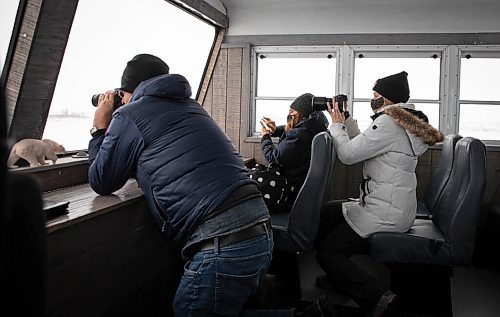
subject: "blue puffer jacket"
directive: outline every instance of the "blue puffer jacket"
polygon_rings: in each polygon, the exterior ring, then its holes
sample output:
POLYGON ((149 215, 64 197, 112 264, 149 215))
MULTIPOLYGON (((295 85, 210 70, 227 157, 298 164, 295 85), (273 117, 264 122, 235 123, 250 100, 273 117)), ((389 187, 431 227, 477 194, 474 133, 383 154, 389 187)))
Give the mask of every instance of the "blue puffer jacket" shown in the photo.
POLYGON ((150 209, 156 221, 178 245, 183 246, 197 225, 210 215, 237 187, 254 182, 250 179, 241 157, 235 149, 228 138, 206 111, 195 100, 190 99, 191 89, 187 80, 181 75, 171 74, 156 77, 142 83, 135 89, 131 102, 115 111, 110 125, 104 136, 93 138, 89 144, 89 183, 98 194, 109 194, 121 188, 129 178, 135 177, 144 193, 150 209))
POLYGON ((311 152, 312 141, 315 135, 323 131, 327 131, 328 121, 323 112, 318 111, 311 114, 308 118, 301 121, 292 129, 285 132, 284 126, 278 126, 272 136, 275 137, 280 137, 279 142, 275 148, 270 135, 263 135, 261 142, 261 148, 264 156, 269 163, 277 164, 280 168, 280 170, 285 172, 288 179, 297 188, 301 187, 307 174, 309 168, 311 152))

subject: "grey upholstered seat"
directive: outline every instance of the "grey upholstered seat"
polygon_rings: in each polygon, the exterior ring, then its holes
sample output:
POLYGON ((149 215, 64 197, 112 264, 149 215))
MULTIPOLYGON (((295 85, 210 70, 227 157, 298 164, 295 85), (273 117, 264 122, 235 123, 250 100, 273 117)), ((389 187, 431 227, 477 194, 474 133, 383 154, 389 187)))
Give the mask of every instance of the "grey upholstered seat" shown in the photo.
POLYGON ((443 190, 448 182, 451 172, 453 164, 455 151, 454 151, 457 141, 463 137, 457 134, 450 134, 445 137, 442 146, 441 157, 438 165, 431 178, 430 182, 427 187, 422 200, 418 202, 417 211, 417 218, 430 218, 432 215, 431 210, 433 210, 443 191, 443 190))
POLYGON ((446 183, 440 196, 431 210, 433 217, 429 220, 423 220, 417 219, 411 229, 407 233, 384 232, 375 233, 369 238, 370 244, 370 252, 377 261, 388 263, 413 263, 446 266, 467 265, 471 263, 474 249, 476 227, 479 217, 482 199, 486 183, 486 152, 485 145, 479 140, 468 136, 457 141, 455 148, 455 157, 449 179, 446 183))
POLYGON ((283 251, 302 251, 311 250, 316 236, 319 224, 319 217, 324 195, 333 167, 336 156, 331 136, 328 132, 321 132, 315 136, 312 142, 311 157, 310 166, 304 183, 300 190, 296 199, 290 212, 284 213, 273 214, 271 218, 276 248, 283 251))

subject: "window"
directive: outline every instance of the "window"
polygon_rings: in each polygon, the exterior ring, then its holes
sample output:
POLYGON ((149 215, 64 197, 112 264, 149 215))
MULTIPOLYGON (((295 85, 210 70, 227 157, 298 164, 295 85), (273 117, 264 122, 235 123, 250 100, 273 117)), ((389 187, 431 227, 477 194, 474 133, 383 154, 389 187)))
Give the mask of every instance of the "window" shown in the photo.
POLYGON ((500 90, 498 86, 500 79, 500 46, 496 45, 459 46, 455 45, 404 45, 358 46, 342 45, 329 47, 256 47, 253 57, 253 82, 254 112, 251 116, 252 131, 253 135, 259 134, 260 128, 255 121, 264 115, 269 116, 279 124, 284 124, 289 105, 296 96, 308 91, 314 94, 328 97, 339 93, 348 94, 350 111, 362 131, 370 125, 372 112, 370 102, 373 95, 372 89, 377 79, 402 71, 407 71, 410 90, 410 103, 414 104, 416 109, 424 112, 429 119, 430 124, 445 134, 456 133, 481 139, 488 145, 500 145, 500 90), (325 54, 331 57, 325 59, 325 54))
POLYGON ((153 0, 131 1, 109 0, 110 1, 88 0, 79 2, 61 67, 43 137, 53 139, 64 145, 67 150, 87 149, 95 109, 91 103, 91 96, 119 86, 122 73, 128 60, 139 53, 148 53, 158 56, 167 62, 171 73, 183 74, 191 84, 194 97, 199 86, 208 57, 215 38, 215 28, 207 23, 164 1, 153 0))
POLYGON ((316 96, 332 97, 336 89, 336 72, 337 66, 336 49, 332 47, 311 48, 285 47, 276 48, 268 47, 259 47, 254 49, 254 64, 259 74, 254 77, 255 82, 254 86, 255 114, 253 118, 254 135, 260 133, 261 128, 258 122, 263 116, 268 117, 275 121, 277 125, 285 124, 290 104, 295 98, 304 93, 310 93, 316 96))
POLYGON ((0 70, 3 70, 3 65, 5 64, 8 51, 16 17, 20 3, 20 0, 2 0, 2 7, 0 11, 0 31, 0 70))
POLYGON ((430 124, 439 129, 441 61, 439 51, 433 52, 416 50, 409 52, 380 52, 360 51, 355 53, 354 92, 354 98, 352 106, 352 112, 353 116, 358 122, 359 127, 362 131, 368 127, 372 121, 370 117, 373 113, 369 103, 373 96, 372 89, 377 79, 403 71, 407 71, 410 91, 410 99, 408 103, 413 103, 416 109, 425 113, 429 119, 430 124))
POLYGON ((500 53, 475 51, 468 52, 464 50, 461 55, 460 64, 459 133, 464 136, 471 136, 485 140, 500 140, 500 91, 499 87, 500 79, 500 53))

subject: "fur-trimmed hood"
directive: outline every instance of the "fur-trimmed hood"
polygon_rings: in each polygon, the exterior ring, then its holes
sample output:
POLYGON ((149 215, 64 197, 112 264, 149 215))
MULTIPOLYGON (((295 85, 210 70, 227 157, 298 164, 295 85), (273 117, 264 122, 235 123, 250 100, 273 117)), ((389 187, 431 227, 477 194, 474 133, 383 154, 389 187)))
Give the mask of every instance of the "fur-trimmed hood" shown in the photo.
POLYGON ((419 144, 423 143, 429 146, 433 145, 444 140, 444 135, 425 120, 426 118, 424 114, 423 118, 418 116, 412 104, 397 104, 385 107, 378 112, 377 115, 386 114, 392 117, 398 125, 404 128, 409 133, 408 135, 413 148, 416 154, 420 155, 425 151, 422 147, 421 151, 419 144))
POLYGON ((444 137, 442 133, 436 129, 431 125, 415 115, 401 107, 391 107, 384 110, 384 114, 385 113, 393 117, 397 124, 401 126, 410 132, 423 139, 423 143, 430 145, 443 141, 444 137))

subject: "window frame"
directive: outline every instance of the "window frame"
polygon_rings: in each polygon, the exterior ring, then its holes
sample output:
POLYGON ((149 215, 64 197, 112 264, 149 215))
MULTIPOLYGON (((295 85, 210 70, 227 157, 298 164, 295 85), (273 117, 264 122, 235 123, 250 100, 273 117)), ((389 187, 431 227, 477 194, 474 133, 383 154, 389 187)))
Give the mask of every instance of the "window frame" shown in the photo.
MULTIPOLYGON (((438 55, 440 59, 439 99, 409 99, 413 103, 439 103, 439 130, 445 135, 459 132, 459 118, 460 104, 500 104, 500 102, 464 100, 459 100, 460 68, 460 58, 468 53, 481 54, 480 56, 500 58, 500 45, 379 45, 352 45, 344 44, 342 45, 293 46, 252 46, 251 63, 251 91, 249 120, 250 122, 248 134, 249 138, 257 136, 254 132, 255 124, 256 90, 258 77, 257 60, 258 53, 280 53, 284 54, 294 52, 317 52, 323 47, 335 48, 337 61, 337 77, 335 91, 336 95, 339 91, 346 94, 351 102, 367 102, 368 98, 354 98, 354 82, 355 60, 359 53, 368 54, 379 57, 422 57, 429 53, 438 55)), ((482 140, 487 146, 500 146, 500 140, 482 140)))
POLYGON ((5 83, 6 79, 11 67, 14 54, 14 49, 17 44, 17 38, 16 34, 19 34, 21 27, 21 23, 25 10, 26 10, 27 0, 20 0, 13 26, 9 44, 1 72, 0 82, 5 83))
MULTIPOLYGON (((442 127, 444 123, 443 114, 443 109, 445 94, 443 78, 443 73, 445 69, 444 65, 445 63, 444 59, 446 46, 436 45, 358 45, 351 47, 352 63, 352 74, 356 74, 355 73, 356 58, 429 58, 440 59, 440 71, 438 95, 438 99, 428 99, 410 98, 409 103, 415 103, 438 104, 439 108, 439 127, 442 127), (363 53, 362 57, 358 56, 363 53), (435 53, 436 57, 433 56, 435 53)), ((370 102, 370 98, 354 98, 354 75, 350 79, 349 91, 352 98, 350 98, 352 105, 356 102, 370 102)))
MULTIPOLYGON (((456 117, 454 129, 455 133, 459 133, 460 123, 460 109, 462 104, 475 104, 496 105, 500 107, 500 100, 495 101, 491 100, 478 100, 460 99, 460 87, 461 65, 461 60, 468 54, 472 54, 476 57, 483 58, 493 58, 500 59, 500 45, 469 46, 467 45, 460 45, 456 47, 457 70, 456 93, 456 105, 455 109, 456 117)), ((487 145, 491 145, 500 146, 500 137, 496 140, 492 140, 480 139, 487 145)))
POLYGON ((339 90, 340 82, 339 70, 341 67, 339 55, 341 55, 341 46, 335 45, 319 45, 317 46, 253 46, 251 50, 251 65, 250 74, 251 78, 250 95, 251 104, 249 108, 249 117, 250 121, 248 135, 250 137, 260 137, 261 133, 256 132, 256 116, 255 118, 257 100, 286 100, 293 101, 294 97, 272 96, 261 97, 257 96, 258 70, 258 63, 259 55, 263 54, 275 58, 303 58, 319 56, 323 56, 323 54, 331 54, 332 58, 336 58, 336 74, 333 75, 337 77, 335 86, 335 95, 339 90))

